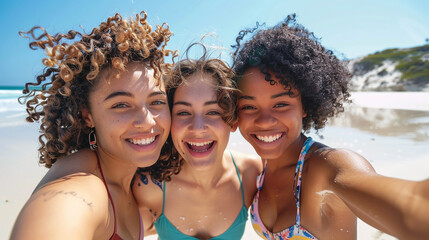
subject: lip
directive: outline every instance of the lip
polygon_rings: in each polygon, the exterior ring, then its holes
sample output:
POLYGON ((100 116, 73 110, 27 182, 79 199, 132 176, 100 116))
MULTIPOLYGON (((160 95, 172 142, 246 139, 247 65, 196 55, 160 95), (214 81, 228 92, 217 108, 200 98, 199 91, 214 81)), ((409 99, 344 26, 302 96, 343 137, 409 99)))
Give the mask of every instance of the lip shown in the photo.
POLYGON ((156 135, 153 134, 149 135, 141 135, 135 136, 128 138, 125 139, 126 144, 135 150, 141 152, 154 150, 157 146, 158 144, 160 135, 158 134, 156 135), (144 143, 152 140, 153 138, 153 141, 148 144, 144 143), (136 143, 140 143, 141 144, 136 144, 136 143))
POLYGON ((274 147, 278 145, 281 141, 285 135, 285 132, 272 132, 268 133, 264 132, 265 133, 251 133, 250 135, 254 141, 256 143, 261 146, 266 147, 274 147), (258 139, 262 136, 264 137, 266 141, 265 141, 258 139), (259 138, 257 137, 258 135, 259 137, 259 138))
POLYGON ((197 158, 202 158, 207 156, 210 155, 217 143, 218 142, 214 140, 202 139, 194 139, 190 140, 186 140, 182 141, 185 146, 185 147, 191 156, 197 158), (203 151, 196 151, 192 149, 191 150, 190 143, 194 143, 201 144, 209 143, 206 145, 210 145, 209 148, 203 151))

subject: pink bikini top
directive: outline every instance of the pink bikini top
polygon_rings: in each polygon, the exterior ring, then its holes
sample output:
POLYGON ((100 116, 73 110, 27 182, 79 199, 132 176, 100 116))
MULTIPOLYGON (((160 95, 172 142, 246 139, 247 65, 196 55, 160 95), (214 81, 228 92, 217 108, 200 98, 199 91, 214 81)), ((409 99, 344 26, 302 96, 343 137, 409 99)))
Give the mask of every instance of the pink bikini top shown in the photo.
POLYGON ((309 149, 314 142, 310 137, 305 142, 301 151, 296 168, 295 174, 294 185, 293 183, 294 189, 293 190, 296 202, 297 208, 297 212, 295 225, 287 228, 279 232, 275 233, 270 232, 265 226, 262 221, 259 215, 258 202, 260 191, 262 188, 265 174, 266 164, 262 173, 258 176, 257 181, 257 187, 258 189, 251 206, 251 219, 253 227, 260 237, 267 240, 305 240, 309 239, 316 240, 318 239, 315 237, 304 228, 300 224, 300 201, 301 179, 302 171, 305 157, 309 149))

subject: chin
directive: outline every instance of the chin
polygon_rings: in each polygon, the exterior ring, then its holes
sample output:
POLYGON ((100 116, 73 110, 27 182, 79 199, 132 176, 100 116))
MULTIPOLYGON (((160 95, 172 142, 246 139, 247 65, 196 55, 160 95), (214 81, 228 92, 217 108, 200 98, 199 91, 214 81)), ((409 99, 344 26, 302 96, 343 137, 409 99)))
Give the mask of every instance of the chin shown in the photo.
POLYGON ((281 154, 279 153, 267 150, 256 150, 255 148, 255 150, 259 156, 263 159, 267 160, 268 159, 276 159, 281 157, 281 154))
POLYGON ((159 154, 155 155, 157 156, 154 155, 153 157, 147 157, 140 159, 137 160, 137 167, 143 168, 152 166, 153 165, 157 162, 159 158, 159 154))
POLYGON ((188 161, 187 163, 195 169, 201 170, 205 170, 209 169, 213 167, 215 161, 211 160, 199 160, 194 161, 188 161))

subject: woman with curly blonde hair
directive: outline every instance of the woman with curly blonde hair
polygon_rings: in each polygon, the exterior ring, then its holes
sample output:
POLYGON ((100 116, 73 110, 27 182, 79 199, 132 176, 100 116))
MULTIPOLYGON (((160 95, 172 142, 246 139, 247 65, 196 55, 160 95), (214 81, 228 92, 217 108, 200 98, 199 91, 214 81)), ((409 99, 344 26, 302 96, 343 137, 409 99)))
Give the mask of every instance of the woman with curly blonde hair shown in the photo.
POLYGON ((41 181, 21 211, 12 230, 11 239, 142 239, 144 235, 141 218, 130 188, 135 171, 139 167, 146 167, 153 177, 161 181, 167 178, 178 169, 178 163, 169 159, 170 146, 164 144, 168 137, 170 129, 170 114, 162 77, 170 71, 171 65, 164 62, 166 55, 175 57, 176 53, 165 48, 172 34, 166 24, 153 28, 146 22, 146 13, 142 12, 135 19, 125 20, 118 14, 109 18, 88 34, 77 32, 72 30, 65 34, 50 35, 42 27, 35 27, 27 32, 20 32, 21 36, 35 39, 30 44, 31 49, 40 48, 46 50, 47 58, 43 59, 43 63, 46 67, 41 75, 37 76, 37 83, 27 83, 24 91, 29 121, 41 121, 40 132, 40 162, 50 169, 41 181), (87 158, 90 147, 93 158, 87 158), (30 90, 30 86, 39 86, 39 89, 30 90))

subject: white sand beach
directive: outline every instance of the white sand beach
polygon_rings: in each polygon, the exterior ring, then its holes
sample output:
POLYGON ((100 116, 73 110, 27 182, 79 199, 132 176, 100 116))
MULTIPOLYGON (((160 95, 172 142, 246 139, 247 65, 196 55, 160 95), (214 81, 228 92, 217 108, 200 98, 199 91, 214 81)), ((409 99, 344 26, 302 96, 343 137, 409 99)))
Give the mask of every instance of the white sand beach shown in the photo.
MULTIPOLYGON (((316 141, 320 141, 332 147, 347 148, 354 150, 368 159, 379 173, 388 176, 414 180, 422 180, 429 177, 429 92, 420 93, 398 92, 359 92, 352 95, 354 103, 346 108, 346 113, 336 120, 331 122, 329 126, 319 133, 323 138, 314 133, 310 134, 316 141)), ((1 105, 0 110, 0 233, 0 239, 8 239, 13 224, 18 213, 47 169, 39 165, 37 153, 38 143, 38 125, 24 122, 25 112, 23 107, 9 108, 4 109, 1 105)), ((379 239, 395 239, 359 221, 358 226, 358 240, 379 239)), ((228 148, 235 150, 250 153, 255 153, 251 146, 241 136, 237 130, 231 137, 228 148)), ((259 239, 248 222, 243 239, 254 240, 259 239)), ((145 239, 157 239, 156 235, 145 239)))

